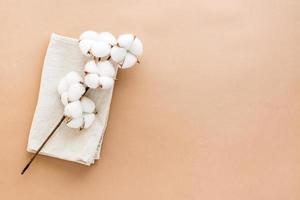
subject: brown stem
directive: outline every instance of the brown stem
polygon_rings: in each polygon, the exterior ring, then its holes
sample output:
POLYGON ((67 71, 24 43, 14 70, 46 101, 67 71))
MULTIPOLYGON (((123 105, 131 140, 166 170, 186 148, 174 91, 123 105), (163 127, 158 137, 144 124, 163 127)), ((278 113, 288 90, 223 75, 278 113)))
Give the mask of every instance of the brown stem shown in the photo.
POLYGON ((23 175, 29 167, 39 153, 42 149, 44 146, 55 132, 57 129, 62 123, 66 117, 64 115, 60 120, 58 124, 55 127, 50 134, 45 140, 39 148, 35 153, 31 159, 24 168, 21 173, 23 175))
MULTIPOLYGON (((65 120, 66 116, 62 116, 62 117, 58 123, 54 128, 52 131, 42 144, 38 149, 30 160, 23 169, 21 173, 21 175, 23 175, 29 167, 34 160, 45 145, 55 132, 62 123, 65 120)), ((90 89, 87 87, 83 95, 81 96, 84 96, 87 92, 90 89)))

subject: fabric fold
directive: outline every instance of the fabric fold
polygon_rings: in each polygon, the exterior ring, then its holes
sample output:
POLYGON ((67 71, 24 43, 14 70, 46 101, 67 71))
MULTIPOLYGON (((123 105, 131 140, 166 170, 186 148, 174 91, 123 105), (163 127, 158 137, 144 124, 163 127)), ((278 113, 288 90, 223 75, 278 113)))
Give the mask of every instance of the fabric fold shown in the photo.
MULTIPOLYGON (((43 67, 38 100, 30 131, 27 148, 27 151, 34 153, 40 146, 56 125, 60 120, 63 115, 63 111, 64 107, 57 92, 57 86, 60 80, 70 71, 76 71, 83 75, 83 68, 88 59, 80 52, 77 39, 61 36, 56 34, 52 34, 46 54, 43 67)), ((97 89, 88 91, 86 96, 92 99, 96 105, 96 109, 98 113, 93 124, 90 128, 81 131, 74 129, 68 128, 64 121, 41 151, 40 154, 88 165, 93 164, 95 160, 100 158, 101 145, 105 131, 108 119, 113 90, 113 88, 108 90, 97 89)))

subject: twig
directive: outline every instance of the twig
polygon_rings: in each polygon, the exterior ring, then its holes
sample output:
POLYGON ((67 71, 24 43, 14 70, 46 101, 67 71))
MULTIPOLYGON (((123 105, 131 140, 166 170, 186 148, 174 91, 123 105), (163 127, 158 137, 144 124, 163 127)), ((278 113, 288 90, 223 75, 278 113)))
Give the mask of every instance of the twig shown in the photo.
MULTIPOLYGON (((65 120, 66 116, 63 116, 55 127, 39 148, 35 153, 28 163, 26 165, 22 171, 21 174, 22 175, 24 174, 34 160, 37 156, 44 146, 52 136, 58 128, 62 123, 65 120)), ((87 87, 83 95, 81 96, 84 96, 86 94, 89 89, 88 87, 87 87)))
POLYGON ((55 132, 57 129, 62 123, 66 117, 64 115, 59 122, 55 127, 50 134, 45 140, 39 148, 35 153, 31 159, 24 168, 21 173, 21 175, 23 175, 29 167, 39 153, 42 149, 44 146, 55 132))

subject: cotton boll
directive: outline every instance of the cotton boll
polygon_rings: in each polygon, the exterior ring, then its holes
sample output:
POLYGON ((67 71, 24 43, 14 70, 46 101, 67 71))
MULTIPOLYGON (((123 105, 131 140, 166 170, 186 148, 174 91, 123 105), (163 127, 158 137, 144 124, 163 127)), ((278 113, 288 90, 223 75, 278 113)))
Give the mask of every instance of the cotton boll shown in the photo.
POLYGON ((132 67, 135 63, 136 65, 137 59, 137 57, 130 53, 129 52, 126 56, 124 61, 121 67, 122 69, 126 69, 132 67))
POLYGON ((115 37, 109 32, 101 32, 99 35, 97 40, 102 40, 108 42, 109 44, 114 46, 117 43, 115 37))
POLYGON ((114 84, 114 79, 113 79, 110 77, 100 77, 99 80, 100 84, 102 89, 110 89, 114 84))
POLYGON ((85 76, 85 78, 84 83, 90 88, 94 89, 98 87, 99 87, 99 76, 96 74, 89 74, 85 76))
POLYGON ((85 66, 84 71, 88 73, 99 73, 97 66, 97 65, 94 60, 92 60, 88 62, 85 66))
POLYGON ((75 118, 71 120, 71 121, 66 124, 68 127, 73 128, 78 128, 82 127, 83 123, 83 117, 81 116, 76 118, 75 118))
POLYGON ((92 54, 96 57, 104 57, 109 55, 111 50, 111 47, 108 42, 100 40, 99 40, 93 44, 91 48, 91 50, 92 54))
POLYGON ((90 31, 86 31, 80 35, 80 40, 84 40, 86 39, 91 40, 95 40, 97 39, 99 34, 97 32, 89 30, 90 31))
POLYGON ((134 36, 131 34, 123 34, 121 35, 120 35, 117 41, 120 47, 122 47, 126 49, 129 49, 131 46, 134 40, 134 36))
POLYGON ((68 82, 64 77, 59 83, 57 90, 60 95, 61 95, 66 91, 67 91, 69 86, 68 82))
POLYGON ((66 105, 64 109, 64 114, 65 116, 73 118, 73 119, 78 117, 82 116, 82 107, 80 101, 76 101, 72 102, 66 105))
POLYGON ((95 119, 95 114, 93 113, 87 113, 89 114, 85 114, 83 115, 84 127, 85 129, 89 128, 91 126, 95 119))
POLYGON ((65 104, 65 107, 68 103, 68 92, 65 92, 61 94, 61 100, 64 106, 65 104))
POLYGON ((68 90, 68 98, 70 101, 74 101, 79 100, 84 93, 85 92, 85 88, 82 84, 78 83, 73 83, 75 84, 72 84, 68 90))
POLYGON ((122 48, 115 46, 111 49, 111 56, 112 60, 116 62, 117 63, 121 63, 125 58, 127 51, 125 48, 122 48))
POLYGON ((140 39, 139 38, 135 38, 130 48, 129 49, 130 52, 137 56, 137 57, 142 55, 143 51, 143 45, 140 39))
POLYGON ((99 62, 97 65, 99 72, 100 76, 102 76, 115 77, 116 73, 115 69, 111 62, 109 61, 101 61, 103 62, 99 62))
POLYGON ((85 40, 81 40, 79 43, 79 47, 82 53, 87 56, 91 56, 90 51, 92 47, 95 42, 96 41, 86 39, 85 40))
POLYGON ((65 76, 65 78, 69 84, 70 85, 74 83, 83 82, 83 79, 80 75, 80 74, 74 71, 70 72, 65 76))
POLYGON ((95 111, 95 104, 92 100, 87 97, 82 97, 81 100, 81 104, 83 112, 91 113, 95 111))

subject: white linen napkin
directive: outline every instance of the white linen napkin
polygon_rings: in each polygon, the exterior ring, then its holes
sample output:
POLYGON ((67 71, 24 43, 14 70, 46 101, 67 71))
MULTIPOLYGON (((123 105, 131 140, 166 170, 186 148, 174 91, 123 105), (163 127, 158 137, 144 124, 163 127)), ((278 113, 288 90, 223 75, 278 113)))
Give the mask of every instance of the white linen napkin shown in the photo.
MULTIPOLYGON (((28 140, 27 151, 34 153, 40 146, 56 125, 60 120, 63 115, 63 111, 64 107, 61 102, 59 94, 57 92, 57 86, 60 80, 70 71, 76 71, 83 75, 83 68, 88 59, 81 53, 78 44, 78 40, 62 36, 56 34, 52 34, 45 58, 41 80, 38 100, 28 140)), ((93 164, 95 160, 100 159, 100 154, 101 146, 108 119, 109 112, 113 89, 103 90, 99 89, 93 90, 89 90, 86 95, 95 102, 98 113, 93 124, 90 128, 81 131, 67 127, 64 121, 41 151, 40 154, 88 165, 93 164)))

